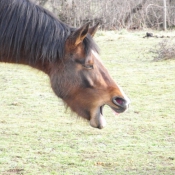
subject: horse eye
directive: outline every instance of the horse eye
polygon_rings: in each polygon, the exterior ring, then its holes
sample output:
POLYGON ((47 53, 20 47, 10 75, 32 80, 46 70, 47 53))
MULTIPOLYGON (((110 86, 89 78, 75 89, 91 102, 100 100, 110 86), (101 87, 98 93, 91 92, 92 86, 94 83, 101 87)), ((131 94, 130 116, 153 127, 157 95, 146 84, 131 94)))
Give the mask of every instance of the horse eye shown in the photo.
POLYGON ((86 69, 90 69, 89 70, 94 68, 92 64, 86 64, 82 66, 85 67, 86 69))

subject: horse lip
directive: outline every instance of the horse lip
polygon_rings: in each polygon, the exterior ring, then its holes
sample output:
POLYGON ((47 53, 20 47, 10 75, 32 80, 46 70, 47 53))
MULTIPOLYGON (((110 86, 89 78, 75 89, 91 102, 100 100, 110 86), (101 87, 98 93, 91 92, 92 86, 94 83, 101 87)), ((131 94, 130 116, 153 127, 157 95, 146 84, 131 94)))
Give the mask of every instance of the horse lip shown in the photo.
POLYGON ((114 112, 119 113, 123 113, 126 109, 123 108, 117 109, 111 106, 110 107, 114 112))
POLYGON ((101 129, 105 127, 106 125, 106 121, 103 115, 103 109, 104 105, 103 105, 99 107, 98 107, 96 111, 96 113, 90 120, 90 125, 95 128, 101 129))

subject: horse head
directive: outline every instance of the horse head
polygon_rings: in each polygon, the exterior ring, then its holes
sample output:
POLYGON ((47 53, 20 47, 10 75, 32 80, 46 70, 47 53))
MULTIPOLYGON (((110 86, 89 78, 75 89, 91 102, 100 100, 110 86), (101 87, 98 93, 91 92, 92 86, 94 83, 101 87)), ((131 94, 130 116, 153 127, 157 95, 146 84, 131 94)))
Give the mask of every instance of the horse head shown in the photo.
POLYGON ((52 87, 57 96, 59 96, 66 104, 73 111, 82 117, 90 121, 90 126, 101 129, 107 124, 103 115, 103 109, 104 105, 108 105, 117 113, 121 113, 127 110, 129 105, 130 101, 123 91, 115 82, 111 77, 101 61, 98 51, 92 38, 94 35, 98 27, 98 24, 90 29, 88 23, 80 28, 72 31, 68 37, 65 43, 65 55, 63 59, 57 63, 52 64, 53 68, 50 74, 51 82, 52 87))

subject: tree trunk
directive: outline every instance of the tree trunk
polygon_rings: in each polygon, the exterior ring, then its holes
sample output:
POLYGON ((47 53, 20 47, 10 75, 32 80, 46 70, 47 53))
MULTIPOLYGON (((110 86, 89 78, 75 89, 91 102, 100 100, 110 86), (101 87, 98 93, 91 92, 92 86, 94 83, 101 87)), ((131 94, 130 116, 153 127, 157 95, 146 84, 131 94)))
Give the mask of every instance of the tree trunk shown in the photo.
POLYGON ((144 4, 148 1, 146 0, 142 0, 142 2, 132 9, 131 10, 125 19, 125 23, 127 24, 130 19, 132 15, 132 14, 136 13, 142 9, 144 4))
POLYGON ((167 11, 166 0, 163 0, 164 7, 163 14, 164 12, 163 17, 164 15, 163 22, 163 27, 166 32, 167 28, 166 20, 167 22, 166 17, 167 11))

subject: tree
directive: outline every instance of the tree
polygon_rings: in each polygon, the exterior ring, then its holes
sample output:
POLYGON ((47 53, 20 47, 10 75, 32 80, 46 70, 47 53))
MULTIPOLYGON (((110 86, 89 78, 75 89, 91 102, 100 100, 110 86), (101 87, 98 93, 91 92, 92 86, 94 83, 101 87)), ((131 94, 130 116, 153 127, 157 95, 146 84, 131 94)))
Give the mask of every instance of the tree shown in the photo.
POLYGON ((165 31, 167 30, 166 17, 167 11, 166 0, 163 0, 164 9, 163 12, 164 13, 163 16, 164 16, 163 21, 163 27, 165 31))
POLYGON ((128 23, 129 19, 130 19, 132 14, 136 13, 141 10, 142 10, 142 9, 144 5, 147 1, 148 0, 142 0, 142 2, 138 4, 133 8, 131 10, 127 16, 125 20, 125 23, 128 23))

